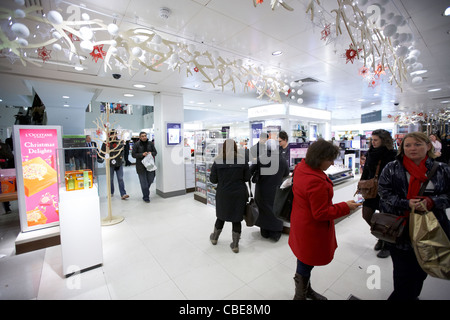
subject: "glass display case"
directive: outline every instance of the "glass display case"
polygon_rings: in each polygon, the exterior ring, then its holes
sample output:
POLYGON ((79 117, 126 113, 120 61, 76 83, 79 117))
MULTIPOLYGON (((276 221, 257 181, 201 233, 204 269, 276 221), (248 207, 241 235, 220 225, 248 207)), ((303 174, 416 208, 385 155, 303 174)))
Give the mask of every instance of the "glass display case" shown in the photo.
POLYGON ((72 192, 77 192, 90 189, 95 190, 98 195, 98 182, 97 151, 95 147, 81 147, 77 148, 65 148, 57 149, 58 179, 58 187, 59 191, 72 192))

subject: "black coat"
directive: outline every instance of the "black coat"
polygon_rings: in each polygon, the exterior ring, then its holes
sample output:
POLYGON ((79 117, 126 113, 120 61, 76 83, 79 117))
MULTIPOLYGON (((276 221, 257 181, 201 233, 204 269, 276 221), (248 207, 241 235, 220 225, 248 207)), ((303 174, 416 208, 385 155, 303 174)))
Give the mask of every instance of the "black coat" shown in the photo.
POLYGON ((259 157, 257 163, 251 166, 250 172, 252 174, 259 171, 259 177, 255 189, 255 201, 259 210, 259 216, 256 222, 256 225, 263 229, 271 231, 282 231, 283 227, 283 222, 277 218, 275 216, 273 212, 273 206, 276 190, 281 185, 283 178, 289 175, 289 168, 284 157, 276 151, 272 155, 278 159, 271 161, 271 152, 267 150, 267 156, 259 157), (265 171, 272 167, 274 170, 266 174, 265 171))
MULTIPOLYGON (((407 196, 409 185, 405 167, 403 166, 401 157, 395 161, 391 162, 386 165, 379 178, 379 187, 378 192, 380 196, 380 211, 401 216, 410 211, 409 202, 407 196)), ((432 178, 425 191, 423 196, 428 196, 434 201, 434 206, 431 210, 435 215, 445 232, 450 238, 450 225, 449 220, 446 214, 446 208, 450 208, 450 169, 448 165, 438 162, 439 166, 435 174, 432 178)), ((409 232, 404 232, 405 236, 402 242, 397 246, 406 249, 410 248, 409 232)), ((425 164, 428 170, 427 173, 433 166, 435 160, 428 158, 425 164)), ((408 224, 405 229, 409 230, 408 224)))
POLYGON ((147 140, 146 142, 142 142, 141 139, 134 144, 132 151, 132 157, 136 159, 136 170, 138 174, 140 173, 144 173, 147 171, 145 167, 142 163, 142 161, 144 157, 143 153, 146 152, 151 152, 154 158, 158 154, 154 145, 151 141, 147 140))
MULTIPOLYGON (((380 175, 385 166, 390 162, 395 160, 396 155, 396 151, 388 149, 384 146, 377 148, 371 146, 368 151, 366 155, 366 160, 361 177, 361 180, 367 180, 371 179, 375 176, 377 167, 379 160, 381 160, 379 174, 380 175)), ((377 197, 373 199, 366 199, 363 206, 369 207, 373 209, 379 209, 379 202, 380 198, 378 194, 377 197)))
POLYGON ((242 157, 241 161, 235 159, 234 164, 222 164, 221 161, 215 160, 211 168, 210 179, 211 183, 217 184, 216 193, 216 215, 218 219, 230 222, 239 222, 243 220, 246 204, 248 200, 248 188, 246 182, 248 182, 250 178, 250 173, 248 163, 247 165, 242 157))

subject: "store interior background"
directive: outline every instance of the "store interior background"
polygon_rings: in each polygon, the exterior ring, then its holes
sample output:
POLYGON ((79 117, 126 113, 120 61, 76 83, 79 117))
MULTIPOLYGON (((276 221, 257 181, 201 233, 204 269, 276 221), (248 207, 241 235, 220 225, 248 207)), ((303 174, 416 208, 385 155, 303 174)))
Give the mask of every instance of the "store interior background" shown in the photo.
MULTIPOLYGON (((32 106, 34 98, 37 94, 45 106, 47 125, 60 125, 64 135, 84 135, 96 131, 95 121, 100 115, 101 103, 126 104, 130 114, 113 113, 110 120, 130 136, 137 136, 142 129, 156 139, 156 146, 161 155, 170 149, 154 129, 173 115, 164 112, 165 108, 160 105, 161 96, 172 97, 182 103, 176 106, 176 120, 183 123, 184 134, 194 149, 194 132, 200 130, 221 131, 223 127, 229 127, 229 136, 239 142, 248 141, 248 148, 254 144, 251 127, 252 123, 263 123, 263 128, 278 126, 289 134, 290 142, 295 142, 299 126, 304 126, 307 140, 313 140, 311 127, 316 127, 321 137, 339 140, 344 137, 359 142, 344 147, 359 149, 367 147, 368 140, 359 137, 381 127, 388 130, 394 135, 419 130, 449 132, 450 86, 450 17, 443 14, 449 4, 441 0, 397 0, 359 1, 363 9, 374 3, 383 8, 383 17, 389 13, 402 16, 405 21, 398 31, 412 35, 413 40, 403 44, 421 52, 416 61, 422 66, 421 83, 413 83, 412 79, 420 74, 409 73, 401 88, 389 83, 390 73, 386 72, 374 88, 358 73, 363 66, 362 61, 346 62, 345 56, 350 40, 345 34, 328 44, 321 37, 322 28, 313 24, 305 11, 309 0, 284 0, 294 11, 289 11, 278 5, 273 11, 268 0, 254 7, 251 0, 151 0, 87 0, 79 1, 25 0, 25 7, 41 5, 45 12, 56 9, 66 18, 68 8, 78 8, 80 14, 87 13, 91 19, 100 19, 107 24, 115 22, 121 30, 141 27, 153 29, 165 39, 193 45, 200 51, 218 51, 224 58, 239 59, 278 74, 289 83, 302 81, 302 85, 295 88, 304 91, 293 99, 282 95, 282 103, 270 101, 266 96, 259 99, 255 89, 245 87, 246 83, 237 83, 235 93, 229 84, 223 88, 206 83, 198 72, 186 77, 186 69, 172 71, 164 64, 157 73, 139 67, 130 71, 113 63, 112 68, 105 71, 102 58, 95 62, 87 53, 81 71, 74 70, 75 61, 68 61, 65 52, 52 51, 50 60, 37 66, 30 63, 24 64, 2 52, 0 58, 0 140, 10 137, 17 113, 32 106), (393 120, 398 116, 404 118, 414 116, 422 112, 430 116, 431 121, 407 121, 401 124, 393 120), (362 124, 363 115, 381 112, 381 119, 362 124), (448 113, 446 121, 437 120, 443 111, 448 113), (168 18, 163 17, 161 8, 169 8, 168 18), (120 79, 115 79, 112 74, 121 74, 120 79), (281 55, 273 55, 277 51, 282 51, 281 55)), ((332 11, 338 1, 321 1, 323 13, 331 23, 335 20, 332 11)), ((10 8, 18 7, 14 0, 7 0, 0 5, 10 8)), ((158 185, 164 193, 170 194, 174 190, 158 185)), ((35 33, 44 40, 48 32, 35 33)), ((8 28, 8 21, 2 20, 2 28, 8 28)), ((101 189, 103 207, 106 190, 101 189)), ((171 183, 177 180, 175 175, 170 177, 171 183)))

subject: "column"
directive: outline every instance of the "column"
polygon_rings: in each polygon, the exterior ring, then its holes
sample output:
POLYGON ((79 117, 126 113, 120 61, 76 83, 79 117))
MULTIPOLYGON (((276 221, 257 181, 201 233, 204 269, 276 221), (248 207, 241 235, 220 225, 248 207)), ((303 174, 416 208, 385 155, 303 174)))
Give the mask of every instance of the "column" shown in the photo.
POLYGON ((183 157, 183 137, 181 137, 181 143, 174 146, 167 146, 166 133, 167 123, 180 123, 183 127, 184 117, 183 98, 181 94, 163 93, 157 93, 154 98, 154 118, 155 140, 155 146, 157 150, 156 163, 157 168, 156 175, 156 191, 159 196, 166 198, 182 195, 186 193, 185 188, 185 177, 183 157))

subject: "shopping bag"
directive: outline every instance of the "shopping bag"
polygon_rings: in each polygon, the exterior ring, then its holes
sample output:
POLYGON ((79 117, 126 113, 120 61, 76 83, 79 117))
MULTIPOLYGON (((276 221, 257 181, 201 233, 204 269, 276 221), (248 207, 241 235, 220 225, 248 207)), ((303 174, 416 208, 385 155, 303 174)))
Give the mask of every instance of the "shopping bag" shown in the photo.
POLYGON ((288 177, 283 183, 276 191, 274 200, 273 209, 274 215, 279 219, 286 222, 290 222, 290 217, 292 209, 293 199, 293 193, 292 189, 293 183, 293 177, 288 177))
POLYGON ((155 164, 154 159, 151 153, 148 154, 148 155, 143 158, 142 163, 148 171, 155 171, 157 168, 155 164))
POLYGON ((246 205, 244 216, 244 219, 248 227, 254 226, 259 216, 259 209, 253 197, 253 195, 251 189, 251 183, 249 182, 250 195, 249 200, 246 205))
POLYGON ((428 211, 418 213, 413 210, 410 215, 409 229, 411 242, 415 252, 418 263, 425 272, 433 277, 450 280, 450 242, 447 236, 436 217, 432 211, 428 211))

